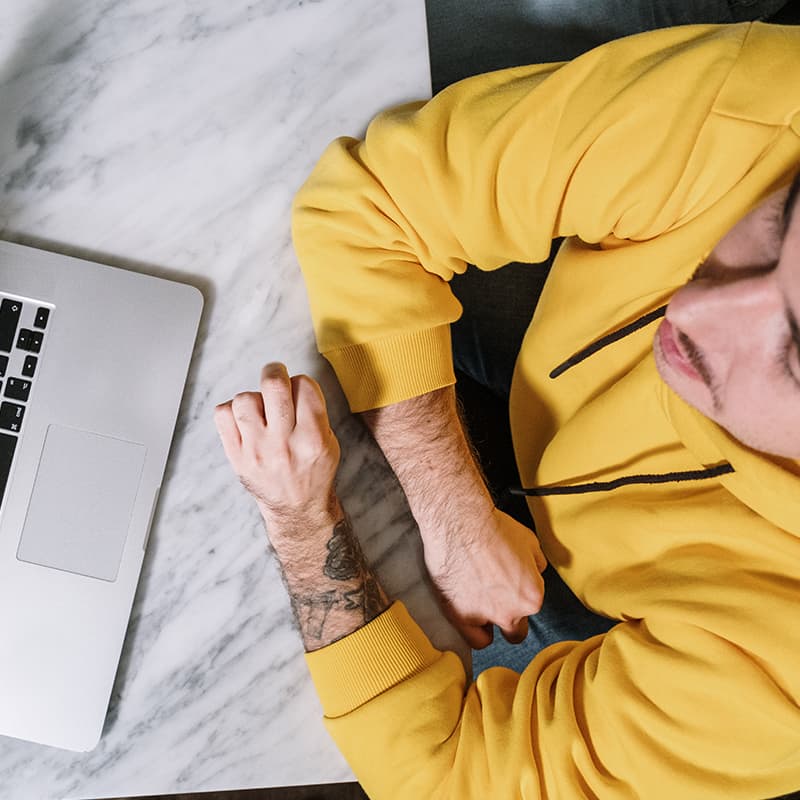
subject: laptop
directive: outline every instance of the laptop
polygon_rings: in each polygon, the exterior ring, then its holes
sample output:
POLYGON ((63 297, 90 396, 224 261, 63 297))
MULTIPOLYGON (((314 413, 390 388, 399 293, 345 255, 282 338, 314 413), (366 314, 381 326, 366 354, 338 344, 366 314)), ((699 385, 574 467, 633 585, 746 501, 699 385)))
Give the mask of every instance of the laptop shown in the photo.
POLYGON ((203 295, 192 286, 0 241, 0 734, 75 751, 91 751, 100 739, 202 311, 203 295))

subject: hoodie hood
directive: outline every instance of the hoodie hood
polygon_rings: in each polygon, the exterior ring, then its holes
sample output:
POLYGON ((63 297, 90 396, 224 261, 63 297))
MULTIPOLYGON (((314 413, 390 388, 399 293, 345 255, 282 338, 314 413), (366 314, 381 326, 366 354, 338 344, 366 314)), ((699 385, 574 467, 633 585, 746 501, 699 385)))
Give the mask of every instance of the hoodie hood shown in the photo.
POLYGON ((727 462, 733 469, 719 478, 721 484, 747 507, 776 526, 800 536, 800 465, 797 461, 763 453, 747 448, 718 425, 701 414, 664 385, 665 410, 684 444, 704 463, 727 462))

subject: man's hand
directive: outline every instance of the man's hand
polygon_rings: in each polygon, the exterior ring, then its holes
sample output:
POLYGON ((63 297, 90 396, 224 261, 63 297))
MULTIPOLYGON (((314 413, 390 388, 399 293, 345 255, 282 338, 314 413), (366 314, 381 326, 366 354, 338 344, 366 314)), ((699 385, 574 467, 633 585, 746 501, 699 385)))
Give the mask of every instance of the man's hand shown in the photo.
POLYGON ((329 521, 337 503, 334 481, 340 458, 340 446, 329 424, 325 399, 318 384, 306 375, 290 377, 282 362, 265 365, 261 373, 260 392, 243 392, 215 408, 215 422, 228 460, 244 486, 255 497, 271 538, 329 521))
POLYGON ((547 563, 536 537, 531 530, 497 508, 492 508, 488 515, 480 520, 473 517, 450 521, 435 533, 426 532, 425 560, 430 574, 438 590, 445 615, 464 637, 472 648, 481 649, 492 642, 492 623, 496 623, 510 643, 520 643, 527 635, 529 615, 537 613, 541 607, 544 594, 544 582, 540 573, 546 569, 547 563))
POLYGON ((324 397, 317 383, 304 374, 290 378, 284 364, 268 364, 262 372, 260 392, 243 392, 215 408, 215 421, 227 458, 246 489, 254 496, 266 524, 268 537, 279 560, 306 649, 316 650, 354 632, 384 611, 390 603, 369 567, 348 518, 335 495, 334 482, 340 456, 340 446, 329 425, 324 397))

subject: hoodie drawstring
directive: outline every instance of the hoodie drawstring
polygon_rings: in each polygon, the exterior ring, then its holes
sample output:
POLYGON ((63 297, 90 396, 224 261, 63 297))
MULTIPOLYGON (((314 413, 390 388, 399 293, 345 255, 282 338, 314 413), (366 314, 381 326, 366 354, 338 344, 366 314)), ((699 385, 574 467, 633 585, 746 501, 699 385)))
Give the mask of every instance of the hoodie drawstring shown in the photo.
POLYGON ((600 350, 642 328, 665 315, 667 306, 664 305, 616 331, 603 337, 580 351, 569 358, 550 372, 549 377, 553 379, 558 377, 566 371, 600 350))
MULTIPOLYGON (((681 471, 658 474, 640 474, 621 477, 613 480, 592 482, 572 485, 532 488, 524 488, 520 486, 507 487, 507 492, 512 495, 537 496, 571 495, 587 493, 612 491, 623 486, 636 485, 647 485, 710 479, 735 472, 733 466, 726 461, 715 466, 698 470, 681 471)), ((555 379, 572 367, 609 345, 622 339, 636 331, 665 316, 667 306, 664 305, 598 340, 578 352, 552 370, 549 377, 555 379)))
POLYGON ((576 494, 611 491, 621 487, 631 485, 658 484, 710 479, 735 472, 731 464, 727 461, 715 466, 699 470, 681 471, 658 474, 644 474, 625 476, 609 481, 602 481, 564 486, 543 487, 527 489, 520 487, 509 487, 508 490, 511 495, 540 496, 571 495, 576 494))

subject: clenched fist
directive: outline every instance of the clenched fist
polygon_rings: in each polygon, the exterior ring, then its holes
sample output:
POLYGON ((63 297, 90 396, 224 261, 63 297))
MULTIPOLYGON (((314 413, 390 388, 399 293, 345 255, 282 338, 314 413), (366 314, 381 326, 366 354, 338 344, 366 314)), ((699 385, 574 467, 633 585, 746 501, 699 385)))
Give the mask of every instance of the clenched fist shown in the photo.
POLYGON ((305 375, 290 376, 283 363, 270 363, 262 369, 259 391, 242 392, 215 408, 215 422, 228 460, 244 486, 254 497, 265 521, 270 539, 293 531, 298 533, 331 518, 338 504, 334 484, 340 457, 340 446, 330 427, 324 395, 316 381, 305 375))

